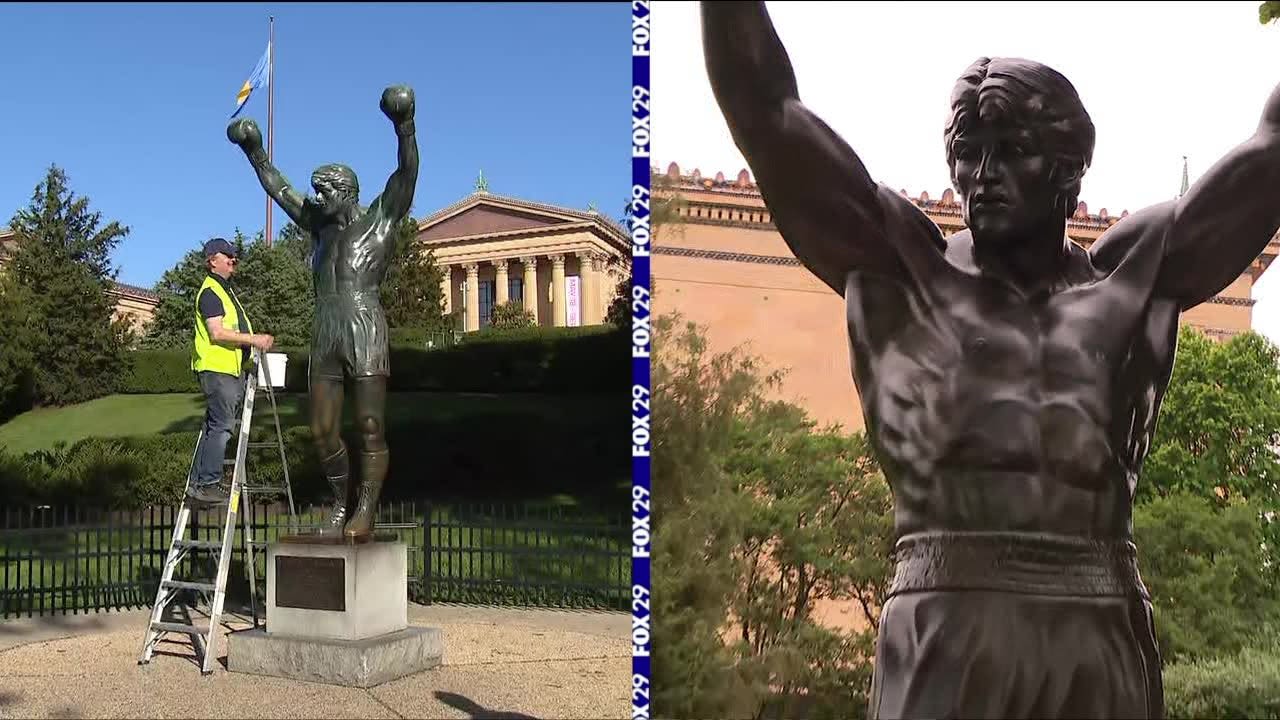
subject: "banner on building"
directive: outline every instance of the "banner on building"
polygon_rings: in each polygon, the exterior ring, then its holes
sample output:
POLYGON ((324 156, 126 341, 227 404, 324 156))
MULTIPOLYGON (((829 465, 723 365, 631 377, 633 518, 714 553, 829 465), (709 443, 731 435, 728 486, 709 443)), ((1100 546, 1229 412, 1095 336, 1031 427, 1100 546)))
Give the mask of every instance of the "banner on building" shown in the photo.
POLYGON ((581 325, 580 300, 580 276, 568 276, 566 279, 566 325, 572 327, 576 327, 581 325))

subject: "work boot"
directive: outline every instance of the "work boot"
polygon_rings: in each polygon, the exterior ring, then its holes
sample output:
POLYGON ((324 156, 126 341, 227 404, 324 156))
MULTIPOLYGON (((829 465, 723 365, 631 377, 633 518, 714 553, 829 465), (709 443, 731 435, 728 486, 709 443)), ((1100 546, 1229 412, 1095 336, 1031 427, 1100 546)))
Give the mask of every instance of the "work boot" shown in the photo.
POLYGON ((345 447, 321 462, 333 494, 333 502, 328 519, 320 526, 319 535, 326 537, 341 536, 347 517, 347 502, 349 487, 349 462, 345 447))
POLYGON ((216 482, 208 484, 191 486, 186 495, 188 500, 192 505, 209 506, 224 504, 228 502, 229 494, 216 482))
POLYGON ((376 452, 360 452, 362 464, 362 481, 359 487, 355 510, 348 521, 345 530, 346 537, 351 540, 366 540, 371 536, 378 503, 389 462, 389 451, 384 450, 376 452))

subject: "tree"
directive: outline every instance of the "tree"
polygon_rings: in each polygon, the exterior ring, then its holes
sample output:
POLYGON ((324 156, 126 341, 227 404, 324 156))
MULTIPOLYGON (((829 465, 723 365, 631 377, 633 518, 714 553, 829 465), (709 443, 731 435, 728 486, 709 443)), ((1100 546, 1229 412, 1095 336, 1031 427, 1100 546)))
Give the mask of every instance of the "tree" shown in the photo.
MULTIPOLYGON (((605 323, 623 330, 630 330, 632 314, 631 306, 632 300, 632 277, 625 273, 620 273, 611 302, 607 308, 605 318, 605 323)), ((611 258, 610 265, 620 264, 619 260, 611 258)), ((608 278, 608 273, 603 276, 608 278)))
POLYGON ((311 237, 290 221, 281 229, 272 246, 282 248, 289 256, 310 269, 311 264, 312 242, 311 237))
POLYGON ((721 636, 742 569, 743 560, 732 553, 739 535, 732 481, 719 462, 730 447, 736 416, 775 379, 764 374, 755 360, 735 351, 709 356, 704 332, 692 324, 681 326, 679 315, 656 318, 651 362, 653 422, 652 479, 653 494, 652 603, 653 629, 652 702, 655 715, 666 717, 741 717, 754 714, 756 708, 747 681, 736 671, 734 655, 721 636))
POLYGON ((495 329, 518 329, 536 326, 536 321, 531 311, 527 310, 519 302, 505 302, 494 306, 490 326, 495 329))
POLYGON ((1263 537, 1256 508, 1236 499, 1223 508, 1215 508, 1194 494, 1175 492, 1135 508, 1134 533, 1139 552, 1142 577, 1151 594, 1162 659, 1166 664, 1224 656, 1238 651, 1268 622, 1274 624, 1280 607, 1264 568, 1263 537))
POLYGON ((188 348, 192 342, 193 325, 196 308, 195 295, 207 273, 205 257, 200 249, 193 249, 185 254, 175 265, 164 273, 153 289, 159 296, 159 300, 142 342, 144 348, 188 348))
POLYGON ((87 400, 110 393, 127 362, 126 351, 132 340, 128 319, 115 316, 115 304, 107 294, 117 275, 110 262, 110 253, 130 230, 116 221, 102 225, 102 213, 90 210, 89 198, 73 194, 64 171, 53 165, 36 188, 29 206, 17 212, 10 223, 17 242, 9 268, 16 283, 27 291, 27 300, 41 330, 32 349, 37 359, 32 375, 35 404, 68 404, 87 400))
POLYGON ((1221 504, 1234 497, 1246 497, 1263 511, 1280 509, 1280 458, 1275 451, 1280 445, 1280 351, 1262 336, 1250 331, 1218 344, 1189 326, 1181 327, 1173 373, 1163 401, 1154 438, 1138 484, 1137 498, 1139 502, 1181 491, 1221 504))
POLYGON ((681 324, 678 315, 656 319, 652 360, 654 445, 652 457, 653 507, 653 705, 656 715, 676 717, 854 717, 867 706, 875 626, 889 576, 892 518, 890 494, 861 434, 845 435, 833 428, 818 429, 799 406, 765 399, 780 378, 737 349, 711 355, 702 328, 681 324), (814 621, 813 610, 822 600, 851 600, 861 604, 868 627, 860 632, 837 632, 814 621))
POLYGON ((876 627, 891 571, 889 561, 893 540, 891 496, 862 433, 847 435, 834 428, 818 429, 799 406, 777 401, 758 404, 738 423, 733 447, 724 464, 735 481, 738 505, 746 520, 736 553, 744 559, 746 575, 739 583, 730 610, 737 626, 740 672, 751 678, 760 705, 779 717, 852 717, 867 706, 876 627), (861 631, 840 632, 814 622, 813 612, 820 601, 857 601, 866 624, 861 631))
MULTIPOLYGON (((241 258, 232 279, 232 285, 256 331, 273 335, 279 347, 303 347, 309 343, 314 304, 311 273, 306 263, 307 240, 290 224, 281 234, 281 239, 269 248, 262 242, 261 233, 250 241, 237 227, 231 240, 241 258)), ((197 292, 208 272, 205 257, 200 249, 193 249, 181 258, 175 266, 166 271, 155 287, 160 300, 143 343, 145 347, 189 348, 191 344, 197 292)))
POLYGON ((314 294, 312 272, 299 252, 300 239, 294 238, 267 246, 260 233, 251 243, 244 245, 242 237, 237 230, 237 241, 243 248, 233 281, 237 294, 256 332, 274 335, 276 347, 306 347, 310 343, 314 310, 314 294))
POLYGON ((35 355, 34 350, 39 332, 28 291, 10 275, 0 273, 0 326, 4 333, 4 340, 0 345, 0 424, 30 407, 35 355))
POLYGON ((1261 24, 1265 25, 1280 20, 1280 0, 1268 0, 1261 3, 1259 9, 1259 19, 1261 24))
POLYGON ((450 330, 452 326, 444 312, 442 289, 443 274, 435 263, 433 252, 423 252, 417 241, 417 222, 411 217, 406 217, 399 226, 395 240, 395 250, 391 258, 386 277, 380 288, 381 298, 389 327, 395 329, 413 329, 431 332, 450 330))

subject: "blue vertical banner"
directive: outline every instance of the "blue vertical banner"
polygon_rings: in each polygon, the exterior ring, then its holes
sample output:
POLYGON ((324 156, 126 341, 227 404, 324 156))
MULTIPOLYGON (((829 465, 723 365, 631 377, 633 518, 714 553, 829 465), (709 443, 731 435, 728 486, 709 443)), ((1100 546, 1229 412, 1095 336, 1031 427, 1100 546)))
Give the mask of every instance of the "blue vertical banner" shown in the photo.
POLYGON ((632 525, 632 712, 633 720, 646 720, 650 717, 651 639, 651 478, 650 474, 651 430, 650 356, 651 344, 651 245, 650 206, 651 202, 650 103, 650 0, 632 0, 631 47, 633 80, 631 147, 633 182, 630 221, 632 256, 631 307, 632 312, 631 353, 633 382, 630 400, 632 422, 631 435, 633 478, 631 501, 632 525))

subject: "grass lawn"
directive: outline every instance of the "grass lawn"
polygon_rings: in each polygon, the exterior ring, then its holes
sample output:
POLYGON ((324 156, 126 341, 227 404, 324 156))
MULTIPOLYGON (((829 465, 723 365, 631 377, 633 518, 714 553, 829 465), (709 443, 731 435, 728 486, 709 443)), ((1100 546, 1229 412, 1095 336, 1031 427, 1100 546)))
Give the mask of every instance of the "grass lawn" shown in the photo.
MULTIPOLYGON (((0 448, 12 453, 25 453, 52 448, 59 442, 73 443, 88 437, 118 437, 173 432, 197 433, 204 414, 204 402, 201 394, 169 394, 133 395, 117 394, 69 407, 40 409, 24 413, 0 426, 0 448)), ((407 392, 387 394, 386 422, 389 427, 401 421, 425 418, 445 421, 500 412, 532 413, 550 420, 568 414, 607 414, 618 401, 613 396, 407 392)), ((300 394, 278 394, 277 399, 282 426, 307 425, 308 397, 300 394)), ((255 427, 269 417, 269 398, 264 392, 255 401, 255 427)), ((348 396, 346 415, 350 422, 352 403, 348 396)))

